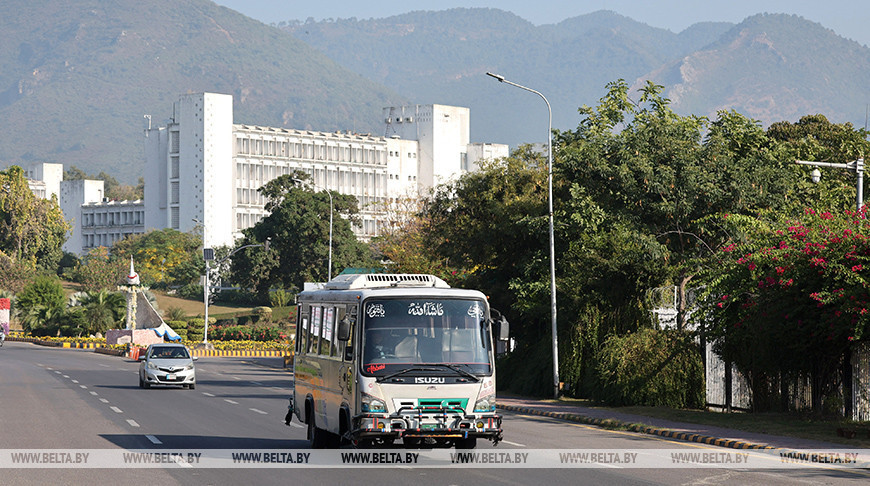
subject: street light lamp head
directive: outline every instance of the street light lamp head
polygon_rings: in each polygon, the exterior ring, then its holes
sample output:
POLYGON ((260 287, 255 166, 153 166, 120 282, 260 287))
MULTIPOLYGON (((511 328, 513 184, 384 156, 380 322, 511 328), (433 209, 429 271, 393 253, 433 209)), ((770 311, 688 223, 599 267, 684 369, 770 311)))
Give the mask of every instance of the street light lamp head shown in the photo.
POLYGON ((490 73, 492 72, 488 72, 485 74, 496 79, 500 82, 504 82, 505 80, 504 76, 498 74, 490 73))
POLYGON ((819 169, 814 169, 811 174, 811 179, 813 183, 817 183, 820 181, 821 177, 821 173, 819 169))

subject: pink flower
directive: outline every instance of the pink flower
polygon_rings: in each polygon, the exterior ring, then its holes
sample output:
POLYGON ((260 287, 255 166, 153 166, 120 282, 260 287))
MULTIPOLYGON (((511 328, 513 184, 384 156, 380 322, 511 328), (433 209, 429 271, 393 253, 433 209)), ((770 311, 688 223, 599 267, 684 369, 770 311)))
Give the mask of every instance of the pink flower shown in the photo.
POLYGON ((779 266, 775 268, 777 269, 776 270, 777 274, 781 274, 785 272, 785 268, 779 266))
POLYGON ((750 271, 755 270, 756 266, 754 263, 749 263, 748 268, 750 271))
POLYGON ((862 266, 863 265, 859 264, 854 266, 850 269, 854 272, 858 272, 862 270, 862 266))

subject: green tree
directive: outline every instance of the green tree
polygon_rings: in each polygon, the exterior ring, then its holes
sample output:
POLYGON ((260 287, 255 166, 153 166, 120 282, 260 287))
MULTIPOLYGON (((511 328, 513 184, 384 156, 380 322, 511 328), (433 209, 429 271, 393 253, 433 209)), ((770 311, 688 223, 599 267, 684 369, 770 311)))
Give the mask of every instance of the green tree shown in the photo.
POLYGON ((170 228, 154 230, 138 235, 131 235, 113 245, 111 253, 121 261, 126 262, 127 269, 132 254, 135 268, 143 285, 152 285, 157 282, 178 285, 196 284, 204 268, 200 250, 201 238, 192 234, 180 232, 170 228))
POLYGON ((17 260, 0 250, 0 290, 5 290, 14 293, 20 292, 32 279, 36 272, 34 268, 30 265, 17 260))
MULTIPOLYGON (((316 192, 312 189, 296 183, 294 179, 307 180, 307 174, 298 172, 278 177, 258 190, 268 199, 266 209, 271 213, 254 226, 243 231, 243 238, 237 242, 236 248, 250 244, 262 244, 270 237, 270 252, 260 247, 241 251, 232 257, 231 280, 243 287, 254 289, 262 302, 268 303, 268 291, 270 287, 301 288, 305 282, 326 281, 329 246, 329 225, 330 199, 326 191, 316 192)), ((340 273, 341 269, 348 267, 372 267, 378 264, 368 246, 358 241, 351 228, 351 221, 359 211, 356 197, 333 193, 334 214, 333 223, 333 275, 340 273)))
POLYGON ((114 290, 122 281, 128 270, 126 262, 117 258, 112 258, 107 248, 99 247, 90 250, 78 263, 70 273, 70 277, 73 281, 81 284, 86 292, 98 292, 104 290, 114 290))
POLYGON ((17 166, 12 166, 0 172, 0 250, 20 262, 25 262, 45 270, 55 272, 62 255, 61 247, 65 241, 70 226, 64 219, 56 198, 47 200, 37 198, 30 189, 22 169, 17 166))
POLYGON ((16 297, 15 306, 25 332, 41 335, 53 335, 57 333, 66 308, 66 297, 59 278, 52 276, 42 275, 35 277, 31 284, 26 285, 16 297))

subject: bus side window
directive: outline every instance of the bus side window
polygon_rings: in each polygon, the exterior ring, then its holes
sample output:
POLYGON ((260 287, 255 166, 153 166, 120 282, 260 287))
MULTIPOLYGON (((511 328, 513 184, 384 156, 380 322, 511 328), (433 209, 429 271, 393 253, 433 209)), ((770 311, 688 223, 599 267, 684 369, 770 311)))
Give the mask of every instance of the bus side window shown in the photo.
POLYGON ((309 335, 311 339, 308 345, 308 352, 312 354, 316 354, 320 345, 320 327, 323 308, 318 305, 311 308, 311 331, 309 335))
POLYGON ((321 337, 319 353, 324 356, 331 356, 331 351, 332 347, 331 343, 333 339, 334 322, 335 312, 334 307, 330 306, 323 308, 322 337, 321 337))
POLYGON ((307 336, 309 320, 309 306, 307 305, 303 306, 301 304, 297 306, 298 318, 298 323, 296 331, 296 350, 297 354, 305 354, 307 350, 307 336))
POLYGON ((334 308, 333 326, 332 345, 330 352, 330 356, 341 357, 341 344, 338 338, 338 323, 344 318, 345 314, 345 310, 344 306, 338 306, 334 308))

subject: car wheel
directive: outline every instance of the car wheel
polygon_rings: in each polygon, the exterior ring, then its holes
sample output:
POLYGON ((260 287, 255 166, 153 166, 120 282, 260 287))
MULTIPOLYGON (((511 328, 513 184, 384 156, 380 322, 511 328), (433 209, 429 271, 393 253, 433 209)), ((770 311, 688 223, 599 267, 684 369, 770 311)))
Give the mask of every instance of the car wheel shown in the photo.
POLYGON ((191 390, 194 390, 195 389, 195 385, 196 384, 192 383, 187 387, 191 390))
POLYGON ((143 384, 145 389, 149 389, 151 386, 151 384, 149 382, 145 381, 143 381, 143 384))
POLYGON ((139 378, 139 387, 144 389, 145 387, 145 383, 141 376, 139 378))

